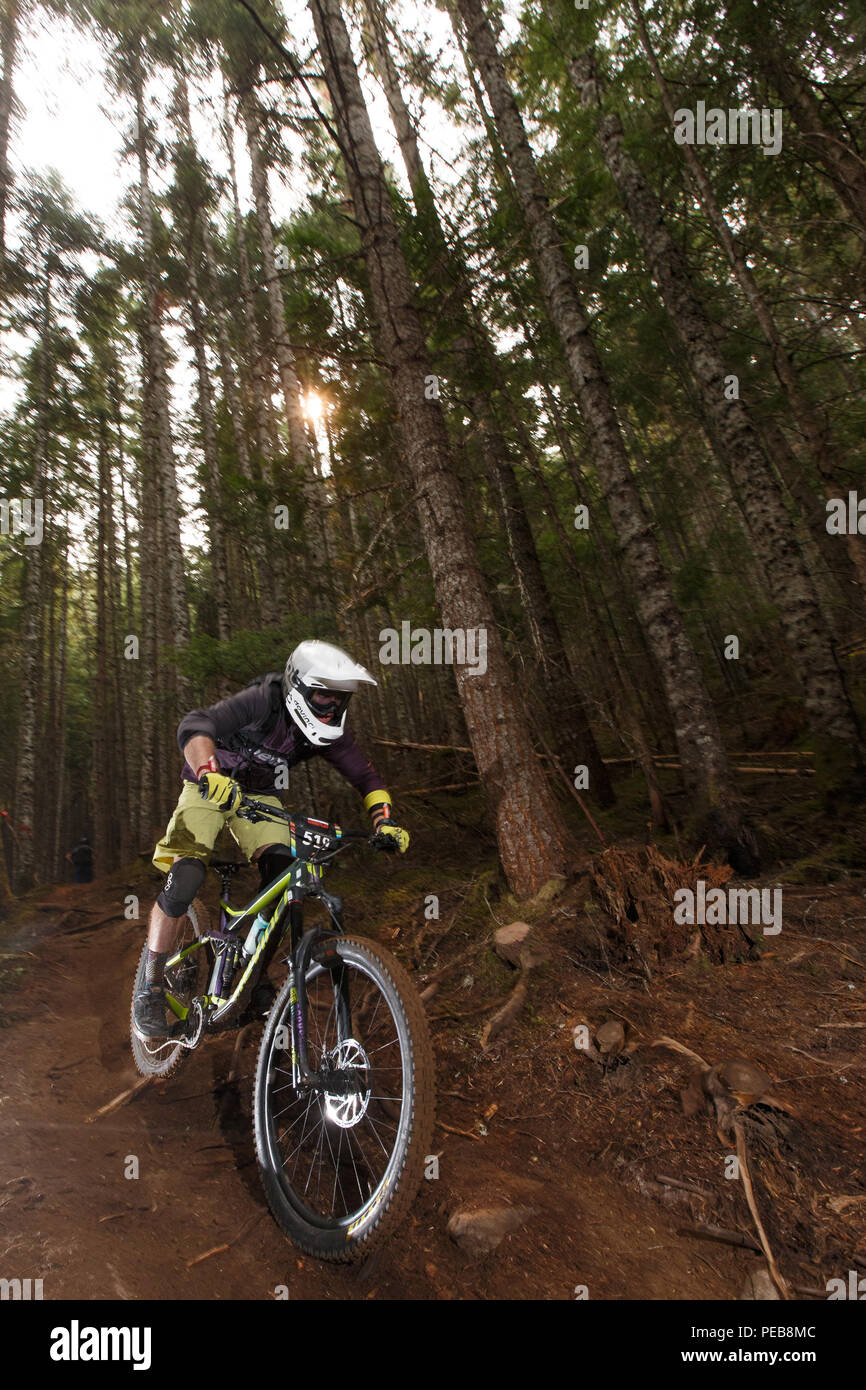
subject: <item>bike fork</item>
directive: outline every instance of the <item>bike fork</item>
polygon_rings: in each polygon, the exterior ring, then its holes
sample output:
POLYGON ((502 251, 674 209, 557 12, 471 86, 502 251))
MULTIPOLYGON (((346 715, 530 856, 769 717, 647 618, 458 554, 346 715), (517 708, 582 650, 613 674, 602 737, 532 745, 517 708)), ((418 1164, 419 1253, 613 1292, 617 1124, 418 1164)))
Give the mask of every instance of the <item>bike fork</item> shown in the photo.
POLYGON ((339 1016, 339 1037, 348 1037, 351 1016, 348 983, 342 962, 331 944, 335 936, 342 932, 342 904, 338 898, 322 893, 334 924, 334 929, 323 929, 303 935, 302 903, 296 899, 290 904, 291 949, 289 989, 292 1069, 292 1084, 297 1089, 302 1085, 320 1086, 323 1080, 322 1073, 310 1069, 307 1045, 307 1010, 306 975, 311 961, 316 960, 331 976, 335 994, 335 1007, 339 1016))

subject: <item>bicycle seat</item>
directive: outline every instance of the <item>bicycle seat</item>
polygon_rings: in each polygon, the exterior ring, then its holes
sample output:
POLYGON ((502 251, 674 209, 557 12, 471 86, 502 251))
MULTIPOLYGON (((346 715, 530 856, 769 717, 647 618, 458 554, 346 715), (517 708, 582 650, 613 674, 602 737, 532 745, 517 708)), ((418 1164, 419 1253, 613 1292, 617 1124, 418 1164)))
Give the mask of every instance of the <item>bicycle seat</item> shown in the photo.
POLYGON ((244 863, 239 861, 231 861, 212 859, 209 864, 209 867, 220 874, 233 875, 248 866, 244 863))

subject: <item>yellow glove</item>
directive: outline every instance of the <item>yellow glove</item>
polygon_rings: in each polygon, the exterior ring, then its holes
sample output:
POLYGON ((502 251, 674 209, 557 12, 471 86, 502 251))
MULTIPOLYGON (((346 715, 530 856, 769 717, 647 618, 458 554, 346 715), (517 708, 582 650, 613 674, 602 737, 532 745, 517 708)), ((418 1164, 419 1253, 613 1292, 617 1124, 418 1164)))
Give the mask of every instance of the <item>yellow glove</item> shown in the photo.
POLYGON ((242 792, 238 783, 227 775, 217 772, 210 772, 202 774, 198 781, 199 792, 203 799, 216 808, 225 811, 233 811, 241 800, 242 792))
POLYGON ((382 847, 393 851, 395 849, 404 854, 410 842, 409 833, 403 829, 388 823, 380 825, 376 833, 376 841, 382 842, 382 847))
POLYGON ((390 851, 398 850, 403 854, 408 847, 410 838, 408 832, 391 824, 392 809, 390 794, 386 789, 378 789, 368 794, 364 799, 364 807, 371 815, 376 836, 376 840, 382 848, 386 848, 390 851))

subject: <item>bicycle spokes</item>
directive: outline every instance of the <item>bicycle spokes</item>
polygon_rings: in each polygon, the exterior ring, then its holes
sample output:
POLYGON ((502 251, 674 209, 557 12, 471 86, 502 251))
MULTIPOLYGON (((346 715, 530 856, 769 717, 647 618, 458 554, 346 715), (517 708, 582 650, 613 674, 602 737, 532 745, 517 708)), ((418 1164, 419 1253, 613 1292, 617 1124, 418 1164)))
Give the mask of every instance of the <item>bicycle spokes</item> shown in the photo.
MULTIPOLYGON (((351 1220, 371 1202, 384 1182, 397 1143, 404 1098, 404 1068, 400 1030, 385 996, 359 963, 344 964, 339 974, 314 967, 307 979, 307 1048, 309 1069, 325 1078, 318 1089, 293 1087, 290 1046, 273 1050, 273 1077, 268 1099, 273 1142, 285 1185, 312 1215, 330 1222, 351 1220)), ((274 1036, 284 1042, 288 1028, 274 1036)))

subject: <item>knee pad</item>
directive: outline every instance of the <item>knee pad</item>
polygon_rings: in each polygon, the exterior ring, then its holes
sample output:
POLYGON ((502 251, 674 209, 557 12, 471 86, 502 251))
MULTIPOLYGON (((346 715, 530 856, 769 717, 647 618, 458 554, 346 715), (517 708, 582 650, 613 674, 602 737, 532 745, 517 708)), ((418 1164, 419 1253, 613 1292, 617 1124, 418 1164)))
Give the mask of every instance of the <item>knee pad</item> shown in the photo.
POLYGON ((288 845, 277 844, 269 847, 263 852, 257 861, 260 877, 260 886, 264 888, 278 876, 284 874, 292 864, 294 858, 288 845))
POLYGON ((175 861, 168 872, 163 889, 157 899, 157 904, 166 915, 173 918, 178 918, 184 915, 204 882, 206 871, 205 865, 201 860, 190 858, 180 858, 175 861))

